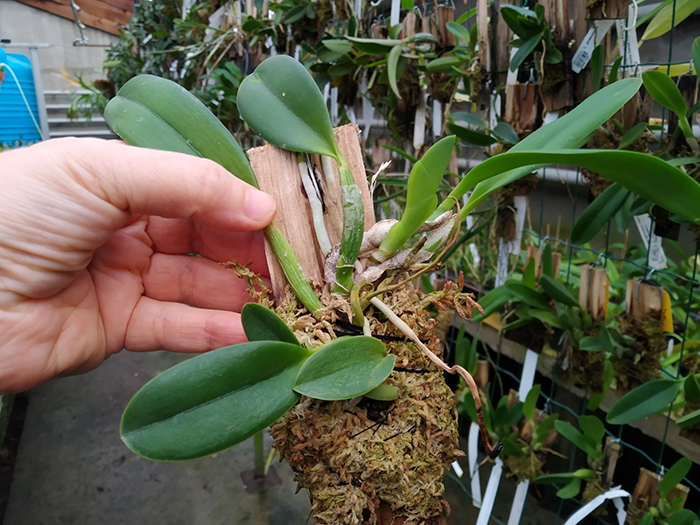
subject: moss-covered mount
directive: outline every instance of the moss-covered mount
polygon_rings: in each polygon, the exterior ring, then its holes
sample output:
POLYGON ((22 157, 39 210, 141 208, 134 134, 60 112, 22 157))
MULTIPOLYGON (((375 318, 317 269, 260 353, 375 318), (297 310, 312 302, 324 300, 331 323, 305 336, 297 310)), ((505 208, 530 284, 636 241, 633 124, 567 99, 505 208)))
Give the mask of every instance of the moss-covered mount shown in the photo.
MULTIPOLYGON (((326 402, 304 398, 271 428, 275 448, 294 470, 300 486, 309 490, 314 519, 321 524, 444 524, 450 509, 443 498, 445 469, 459 456, 456 397, 446 384, 442 373, 412 344, 375 312, 368 311, 367 316, 373 336, 383 339, 388 351, 396 356, 395 369, 386 382, 398 388, 398 399, 388 402, 374 401, 366 398, 334 402, 326 402)), ((439 355, 441 344, 433 332, 437 321, 428 315, 427 305, 438 303, 441 307, 454 300, 459 289, 448 287, 446 291, 426 295, 410 286, 383 296, 383 301, 408 324, 433 352, 439 355)), ((349 315, 349 304, 340 297, 327 295, 322 299, 327 306, 326 313, 318 320, 309 315, 299 315, 302 311, 291 293, 277 310, 302 343, 316 345, 342 334, 337 322, 349 315)))

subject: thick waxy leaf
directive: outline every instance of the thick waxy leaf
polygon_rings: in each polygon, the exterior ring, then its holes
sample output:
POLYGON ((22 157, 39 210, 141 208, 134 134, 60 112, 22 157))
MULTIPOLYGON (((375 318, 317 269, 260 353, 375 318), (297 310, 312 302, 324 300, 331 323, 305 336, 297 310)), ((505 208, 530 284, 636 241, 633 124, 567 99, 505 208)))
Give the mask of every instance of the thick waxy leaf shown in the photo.
POLYGON ((539 320, 550 327, 555 328, 564 329, 564 325, 562 324, 561 320, 557 315, 550 311, 544 310, 531 309, 527 311, 531 317, 539 320))
POLYGON ((456 139, 452 136, 448 136, 435 143, 412 168, 408 181, 408 190, 405 210, 400 221, 394 224, 380 246, 379 251, 386 258, 397 252, 404 244, 423 224, 433 212, 437 206, 437 192, 445 172, 449 164, 456 139))
POLYGON ((603 73, 604 55, 604 48, 602 44, 595 47, 592 54, 591 61, 592 83, 592 92, 595 93, 600 89, 600 85, 603 73))
POLYGON ((659 37, 670 31, 672 26, 676 26, 691 15, 694 11, 700 8, 700 0, 673 0, 660 10, 658 14, 654 17, 648 25, 641 39, 640 43, 644 41, 659 37))
POLYGON ((335 53, 345 54, 351 51, 353 47, 351 43, 345 40, 339 39, 327 39, 322 41, 325 47, 332 51, 337 52, 335 53))
POLYGON ((590 457, 593 458, 597 456, 597 453, 594 445, 580 432, 567 422, 561 421, 555 421, 555 427, 558 433, 570 441, 590 457))
POLYGON ((700 401, 700 374, 692 374, 687 376, 684 382, 684 389, 685 397, 687 400, 696 402, 700 401))
MULTIPOLYGON (((641 79, 631 78, 619 81, 600 90, 586 99, 574 109, 562 117, 542 127, 516 144, 507 154, 521 151, 554 150, 579 147, 587 141, 589 135, 610 118, 628 101, 633 97, 641 85, 641 79)), ((470 197, 469 211, 463 211, 462 216, 466 216, 480 201, 493 191, 530 173, 549 162, 535 162, 528 166, 519 165, 511 168, 488 166, 487 161, 480 164, 468 172, 455 189, 450 193, 450 197, 461 199, 464 194, 487 179, 494 178, 475 190, 475 194, 470 197)), ((451 199, 446 199, 437 209, 434 216, 439 215, 453 206, 451 199)), ((495 157, 489 161, 503 157, 506 153, 495 157)))
POLYGON ((551 298, 558 302, 569 306, 578 307, 579 305, 578 301, 571 293, 568 289, 553 278, 548 275, 542 274, 540 282, 543 289, 551 298))
POLYGON ((398 396, 398 388, 394 386, 382 383, 371 391, 363 395, 368 398, 381 401, 390 401, 395 400, 398 396))
POLYGON ((686 415, 682 417, 677 420, 677 424, 681 427, 689 427, 694 426, 700 424, 700 409, 697 410, 686 415))
POLYGON ((506 287, 502 286, 494 289, 489 292, 480 299, 479 303, 482 307, 484 311, 483 315, 479 313, 475 312, 473 319, 475 321, 480 321, 488 317, 499 310, 510 300, 510 295, 506 287))
POLYGON ((599 418, 590 415, 580 416, 578 421, 579 425, 583 431, 585 437, 589 437, 593 443, 597 445, 601 443, 605 435, 605 426, 599 418))
POLYGON ((503 142, 510 144, 515 144, 519 141, 519 137, 517 133, 510 125, 503 121, 499 121, 495 126, 492 131, 493 135, 499 138, 503 142))
MULTIPOLYGON (((616 182, 652 202, 692 222, 700 222, 700 207, 696 206, 700 199, 700 185, 680 169, 657 157, 647 154, 629 151, 607 150, 572 150, 527 152, 514 150, 522 141, 508 152, 488 159, 472 170, 467 176, 479 168, 481 174, 493 173, 497 174, 539 161, 548 164, 560 163, 575 166, 584 167, 616 182)), ((484 186, 478 186, 462 209, 462 214, 466 215, 485 197, 500 186, 503 181, 500 177, 485 181, 484 186)))
POLYGON ((467 143, 477 146, 488 146, 493 144, 498 141, 488 134, 479 132, 457 124, 456 123, 448 122, 446 127, 461 140, 467 143))
POLYGON ((396 46, 400 45, 404 42, 399 39, 376 39, 353 37, 345 37, 351 41, 356 49, 365 53, 378 55, 381 54, 388 54, 392 48, 396 46))
POLYGON ((555 494, 562 499, 568 499, 573 498, 578 495, 581 487, 581 479, 574 477, 563 487, 555 494))
POLYGON ((474 113, 464 112, 459 111, 451 113, 452 118, 456 121, 461 121, 479 128, 484 129, 488 126, 483 119, 474 113))
POLYGON ((396 97, 400 99, 401 97, 397 83, 398 69, 398 65, 402 50, 402 46, 394 46, 390 52, 387 61, 387 73, 389 84, 396 97))
POLYGON ((555 484, 568 483, 572 479, 579 479, 575 477, 573 472, 569 472, 565 473, 561 473, 547 474, 539 476, 533 481, 538 484, 555 484))
POLYGON ((637 124, 628 130, 622 137, 618 146, 618 149, 625 149, 631 145, 639 139, 645 131, 647 126, 647 122, 642 122, 637 124))
POLYGON ((302 363, 311 355, 310 351, 298 345, 279 342, 249 342, 212 351, 186 361, 162 373, 148 383, 132 398, 123 415, 121 425, 122 439, 130 449, 140 455, 154 460, 171 461, 191 459, 211 454, 239 443, 267 427, 293 406, 299 397, 292 388, 302 363))
POLYGON ((578 244, 582 244, 591 240, 618 211, 623 205, 629 194, 629 190, 618 184, 612 184, 601 193, 585 210, 574 226, 572 233, 572 242, 578 244))
POLYGON ((517 51, 510 62, 509 69, 513 72, 517 70, 525 59, 532 53, 542 40, 543 35, 540 33, 530 37, 526 40, 522 41, 517 51))
POLYGON ((337 400, 350 399, 367 393, 374 389, 388 377, 393 368, 395 359, 393 355, 385 355, 385 348, 381 341, 370 337, 360 336, 353 337, 347 336, 334 340, 318 349, 303 365, 294 384, 294 390, 299 393, 316 399, 327 400, 337 400))
POLYGON ((626 424, 645 418, 666 408, 674 399, 682 386, 682 382, 673 380, 659 379, 644 384, 629 392, 616 402, 605 419, 608 423, 617 425, 626 424))
POLYGON ((520 282, 514 281, 508 281, 503 285, 513 298, 517 299, 528 305, 545 311, 549 306, 547 302, 540 293, 539 293, 520 282))
POLYGON ((541 390, 541 385, 538 384, 533 386, 528 393, 524 402, 523 403, 523 413, 525 417, 529 420, 533 420, 536 406, 541 390))
POLYGON ((603 391, 592 395, 587 405, 587 409, 590 411, 597 409, 605 398, 614 378, 615 373, 614 368, 610 360, 606 360, 605 363, 603 391))
POLYGON ((675 113, 684 117, 688 109, 687 105, 679 89, 671 78, 663 72, 656 70, 643 72, 642 77, 644 85, 647 90, 657 102, 670 109, 675 113))
POLYGON ((454 22, 448 22, 445 24, 447 29, 459 39, 460 39, 466 43, 470 41, 470 35, 468 29, 458 23, 454 22))
POLYGON ((691 50, 693 64, 696 71, 700 70, 700 37, 697 37, 693 42, 691 50))
POLYGON ((249 341, 279 341, 299 345, 299 342, 293 333, 281 319, 270 309, 256 303, 246 303, 241 312, 241 319, 246 336, 249 341))
POLYGON ((175 82, 150 75, 140 75, 128 81, 105 108, 104 116, 111 129, 129 144, 147 148, 184 153, 211 159, 245 182, 257 186, 255 176, 245 153, 232 135, 221 123, 197 98, 175 82))
POLYGON ((553 278, 557 278, 554 274, 553 262, 552 249, 550 244, 546 244, 542 252, 542 274, 553 278))
POLYGON ((659 492, 661 497, 666 497, 683 479, 688 473, 692 465, 692 460, 687 457, 682 457, 672 466, 667 471, 662 478, 659 487, 659 492))
POLYGON ((316 153, 337 158, 338 154, 329 115, 321 93, 316 83, 303 65, 293 58, 285 55, 276 55, 265 60, 242 82, 238 92, 237 101, 240 114, 249 126, 267 141, 283 149, 305 153, 316 153))
POLYGON ((465 60, 461 58, 456 56, 446 56, 432 60, 427 64, 426 69, 431 72, 451 72, 453 67, 458 67, 465 60))

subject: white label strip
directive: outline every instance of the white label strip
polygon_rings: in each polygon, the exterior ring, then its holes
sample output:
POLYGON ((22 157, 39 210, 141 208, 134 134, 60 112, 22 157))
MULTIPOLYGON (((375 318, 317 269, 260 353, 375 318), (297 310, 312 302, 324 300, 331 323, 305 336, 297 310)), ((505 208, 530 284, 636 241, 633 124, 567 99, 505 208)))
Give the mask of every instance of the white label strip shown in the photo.
MULTIPOLYGON (((474 242, 470 242, 469 247, 473 260, 475 267, 478 267, 480 264, 480 255, 477 247, 474 242)), ((468 215, 466 219, 467 228, 470 230, 474 227, 474 220, 472 215, 468 215)), ((465 196, 464 202, 466 203, 467 196, 465 196)), ((471 194, 471 192, 468 193, 471 194)))
POLYGON ((512 62, 514 56, 518 51, 519 48, 513 47, 511 50, 510 55, 507 75, 506 82, 507 85, 513 85, 517 84, 517 80, 519 69, 512 71, 510 68, 510 62, 512 62))
POLYGON ((634 217, 640 234, 645 245, 649 253, 649 266, 656 269, 665 269, 667 266, 667 260, 662 245, 662 238, 652 233, 652 226, 653 222, 649 214, 642 214, 634 217))
POLYGON ((440 137, 442 129, 442 104, 440 101, 433 99, 432 118, 432 127, 433 135, 436 139, 440 137))
POLYGON ((590 28, 572 59, 572 70, 577 74, 586 67, 592 56, 592 53, 595 47, 600 44, 604 37, 612 26, 614 20, 596 20, 593 27, 590 28))
POLYGON ((492 93, 490 97, 489 125, 492 130, 497 124, 498 122, 498 117, 500 117, 501 102, 501 98, 500 94, 494 94, 492 93))
POLYGON ((478 467, 478 449, 480 430, 478 424, 471 422, 468 438, 468 445, 467 450, 469 471, 471 479, 471 483, 472 503, 475 508, 480 508, 482 499, 480 477, 478 467))
POLYGON ((669 337, 667 343, 667 356, 670 357, 673 353, 674 348, 675 344, 675 339, 671 337, 669 337))
MULTIPOLYGON (((374 118, 375 110, 368 98, 363 96, 362 99, 362 117, 364 125, 363 134, 363 138, 366 140, 369 136, 370 131, 372 124, 374 118)), ((364 75, 361 82, 360 91, 361 93, 366 94, 367 92, 367 80, 366 75, 364 75)))
POLYGON ((558 119, 560 114, 560 111, 556 110, 558 111, 550 111, 545 113, 544 121, 544 125, 548 124, 558 119))
POLYGON ((589 515, 602 504, 607 500, 617 498, 630 497, 630 495, 627 491, 621 490, 616 486, 605 493, 598 496, 579 509, 566 521, 564 525, 575 525, 589 515))
POLYGON ((519 525, 528 491, 530 482, 529 480, 525 480, 518 483, 514 497, 508 521, 508 525, 519 525))
POLYGON ((355 15, 360 21, 362 18, 362 11, 363 1, 361 0, 355 0, 355 15))
POLYGON ((451 465, 456 474, 458 478, 462 477, 464 473, 463 470, 457 461, 454 461, 451 465))
POLYGON ((527 197, 523 196, 514 196, 514 207, 516 211, 515 219, 516 225, 516 238, 508 242, 508 252, 517 256, 520 252, 522 238, 525 219, 527 208, 527 197))
POLYGON ((337 125, 339 119, 338 90, 336 86, 331 89, 331 121, 334 127, 337 125))
POLYGON ((390 25, 393 26, 399 23, 400 19, 400 10, 401 0, 391 0, 391 4, 390 25))
MULTIPOLYGON (((620 55, 624 56, 623 61, 623 65, 628 66, 640 65, 640 57, 637 36, 634 27, 628 31, 624 30, 628 21, 619 18, 616 22, 616 27, 618 36, 620 55)), ((635 7, 630 5, 627 20, 631 21, 635 19, 634 11, 635 7)), ((624 73, 623 77, 630 76, 624 73)), ((625 71, 631 71, 630 69, 625 71)))
POLYGON ((505 240, 503 238, 499 238, 497 265, 496 271, 495 286, 498 287, 503 285, 507 279, 508 275, 508 252, 505 240))
POLYGON ((538 354, 532 350, 528 348, 526 354, 524 361, 520 385, 518 394, 520 402, 524 402, 533 385, 538 361, 538 354))
POLYGON ((491 472, 486 490, 476 524, 477 525, 488 525, 499 486, 503 468, 503 463, 501 459, 497 458, 491 472))
POLYGON ((627 513, 625 509, 624 504, 621 497, 611 499, 616 509, 616 513, 618 521, 618 525, 624 525, 626 520, 627 513))

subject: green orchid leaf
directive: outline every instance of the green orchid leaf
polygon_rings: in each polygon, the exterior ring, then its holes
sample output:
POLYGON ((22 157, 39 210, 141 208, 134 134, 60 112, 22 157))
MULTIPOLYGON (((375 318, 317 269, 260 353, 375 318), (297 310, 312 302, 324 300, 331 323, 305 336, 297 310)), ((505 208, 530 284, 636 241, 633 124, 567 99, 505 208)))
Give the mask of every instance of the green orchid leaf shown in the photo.
POLYGON ((573 476, 583 480, 591 480, 595 478, 595 473, 593 470, 589 469, 579 469, 573 472, 573 476))
POLYGON ((502 439, 503 448, 502 452, 505 457, 523 457, 526 453, 523 449, 522 445, 513 438, 509 436, 507 436, 502 439))
POLYGON ((456 135, 461 140, 469 144, 477 146, 490 146, 498 141, 490 135, 476 131, 470 129, 448 121, 447 127, 452 134, 456 135))
POLYGON ((672 466, 668 470, 661 479, 659 486, 659 493, 662 498, 665 498, 683 479, 688 473, 692 465, 692 460, 687 457, 682 457, 672 466))
POLYGON ((624 57, 620 55, 613 63, 610 68, 610 71, 608 77, 608 85, 612 84, 618 80, 618 73, 624 57))
POLYGON ((528 305, 541 310, 547 310, 550 306, 541 294, 520 282, 509 280, 503 285, 507 291, 511 294, 512 298, 516 299, 528 305))
POLYGON ((401 97, 397 84, 398 66, 402 51, 402 46, 394 46, 390 52, 387 61, 387 74, 390 87, 399 100, 401 97))
POLYGON ((566 473, 561 473, 547 474, 539 476, 533 481, 538 484, 545 484, 543 485, 556 484, 567 483, 573 479, 580 479, 575 477, 573 472, 566 473))
POLYGON ((664 525, 696 525, 700 524, 700 520, 698 520, 698 515, 692 511, 688 509, 680 508, 672 513, 665 521, 664 525))
POLYGON ((122 416, 121 433, 123 441, 133 452, 150 459, 164 461, 188 460, 212 454, 241 442, 267 427, 280 417, 295 404, 299 396, 291 389, 302 364, 312 353, 300 346, 287 343, 266 341, 245 343, 220 349, 200 355, 173 367, 151 380, 133 397, 122 416))
POLYGON ((447 29, 459 39, 467 43, 470 42, 470 35, 468 29, 458 23, 454 22, 448 22, 445 24, 447 29))
POLYGON ((595 47, 592 54, 591 59, 592 85, 592 92, 594 93, 599 90, 603 74, 604 58, 604 47, 602 44, 595 47))
POLYGON ((397 39, 376 39, 353 37, 348 37, 345 38, 352 42, 354 47, 361 52, 373 55, 385 55, 389 53, 393 47, 401 45, 404 41, 397 39))
POLYGON ((523 403, 523 414, 525 418, 531 421, 534 419, 534 414, 537 402, 539 398, 541 391, 541 385, 537 384, 532 387, 528 393, 523 403))
POLYGON ((322 41, 323 45, 331 51, 336 53, 345 54, 350 52, 353 47, 352 43, 342 39, 327 39, 322 41))
POLYGON ((589 415, 579 416, 578 423, 582 430, 585 437, 589 438, 591 442, 597 445, 600 444, 605 436, 605 427, 602 421, 595 416, 589 415))
POLYGON ((480 117, 473 113, 459 111, 451 113, 452 118, 456 121, 464 122, 470 125, 475 126, 481 129, 486 129, 487 125, 485 121, 480 117))
POLYGON ((640 138, 646 130, 647 126, 647 122, 641 122, 634 126, 623 135, 618 146, 618 149, 625 149, 630 146, 640 138))
POLYGON ((599 337, 587 336, 580 339, 579 344, 579 349, 585 351, 592 352, 596 352, 605 351, 605 348, 599 337))
POLYGON ((562 499, 570 499, 576 497, 580 491, 581 485, 581 479, 574 477, 563 487, 555 494, 562 499))
POLYGON ((522 283, 534 290, 536 287, 536 267, 535 269, 536 262, 534 257, 530 258, 524 271, 522 279, 522 283))
MULTIPOLYGON (((637 152, 613 150, 573 150, 526 152, 522 151, 514 152, 515 147, 508 152, 488 159, 468 173, 465 179, 477 169, 481 168, 480 172, 502 174, 508 170, 540 161, 547 161, 586 168, 614 181, 650 201, 691 222, 700 222, 700 208, 696 205, 700 200, 700 185, 680 169, 657 157, 637 152)), ((494 176, 495 182, 493 179, 485 181, 484 186, 476 188, 460 212, 465 217, 485 197, 500 186, 504 180, 494 176)))
POLYGON ((562 421, 555 421, 555 427, 558 433, 568 440, 585 453, 588 457, 595 458, 597 455, 596 448, 583 434, 573 427, 570 423, 562 421))
POLYGON ((500 141, 511 145, 515 144, 519 141, 519 137, 516 131, 508 124, 504 121, 501 121, 496 124, 492 131, 492 134, 497 137, 500 141))
POLYGON ((629 392, 619 399, 607 414, 606 421, 610 424, 622 425, 643 419, 664 409, 674 400, 681 388, 683 382, 674 380, 660 379, 645 383, 629 392))
POLYGON ((467 173, 450 195, 438 208, 433 215, 436 217, 453 206, 452 198, 461 199, 470 189, 475 189, 467 204, 468 211, 462 210, 461 216, 465 217, 477 204, 492 192, 501 187, 520 178, 549 163, 536 161, 529 165, 514 163, 510 169, 505 167, 511 160, 506 161, 503 165, 489 165, 489 163, 507 155, 531 150, 541 152, 580 147, 588 140, 588 136, 611 117, 627 102, 634 96, 641 86, 641 80, 636 78, 628 78, 608 86, 587 98, 575 108, 562 117, 542 127, 519 142, 505 154, 498 155, 481 163, 467 173), (481 187, 474 188, 481 183, 481 187))
POLYGON ((573 243, 582 244, 591 240, 618 211, 622 207, 630 192, 623 186, 619 184, 612 184, 601 193, 584 211, 577 221, 573 228, 571 237, 573 243))
POLYGON ((550 277, 555 279, 553 263, 552 248, 550 244, 546 244, 542 252, 542 257, 541 261, 542 267, 542 275, 546 275, 550 277))
POLYGON ((465 22, 470 18, 476 15, 477 9, 476 7, 469 9, 466 11, 461 15, 459 17, 454 23, 461 24, 465 22))
POLYGON ((393 369, 395 359, 394 355, 385 355, 386 350, 381 341, 370 337, 360 336, 345 336, 332 341, 319 348, 302 366, 294 384, 294 390, 298 393, 312 398, 330 401, 348 399, 366 394, 381 384, 389 375, 393 369))
POLYGON ((483 296, 478 302, 484 311, 483 314, 475 312, 473 319, 475 321, 480 321, 488 317, 502 308, 510 299, 510 294, 505 287, 501 286, 492 290, 483 296))
POLYGON ((687 376, 684 382, 684 386, 685 398, 690 401, 696 402, 700 402, 700 374, 692 374, 687 376))
POLYGON ((700 70, 700 37, 697 37, 693 42, 691 49, 691 53, 694 66, 696 71, 700 70))
POLYGON ((685 428, 694 426, 700 424, 700 409, 685 415, 677 420, 678 426, 685 428))
POLYGON ((303 153, 315 153, 336 158, 339 156, 328 112, 321 93, 316 83, 303 65, 293 58, 285 55, 276 55, 265 60, 248 76, 242 81, 237 97, 239 112, 246 123, 267 141, 280 148, 303 153))
POLYGON ((516 53, 511 60, 509 66, 510 71, 513 72, 517 71, 520 66, 523 62, 535 49, 540 43, 543 37, 542 33, 538 33, 521 42, 516 53))
POLYGON ((455 136, 448 136, 435 143, 413 167, 409 176, 405 210, 400 221, 394 224, 378 249, 380 260, 385 260, 402 248, 404 244, 424 223, 437 207, 438 200, 436 194, 450 161, 456 140, 455 136))
POLYGON ((250 341, 277 341, 300 345, 294 334, 282 320, 270 309, 256 303, 246 303, 241 312, 241 320, 246 337, 250 341))
POLYGON ((564 329, 564 325, 562 323, 560 318, 551 311, 544 310, 530 309, 528 313, 531 317, 539 320, 548 326, 553 328, 564 329))
POLYGON ((363 395, 373 400, 384 401, 392 401, 398 398, 398 388, 394 386, 382 383, 372 390, 363 395))
POLYGON ((104 111, 104 117, 112 130, 128 143, 139 147, 183 153, 206 158, 216 162, 240 179, 257 187, 257 181, 246 155, 238 143, 225 126, 193 95, 175 82, 150 75, 139 75, 129 80, 110 101, 104 111))
POLYGON ((674 0, 660 10, 648 25, 640 41, 640 45, 645 41, 660 37, 670 31, 672 27, 676 26, 695 12, 700 6, 700 0, 674 0))
POLYGON ((679 89, 671 78, 666 74, 657 70, 643 72, 642 77, 645 87, 655 100, 678 115, 685 117, 688 107, 679 89))
POLYGON ((464 62, 464 59, 456 56, 446 56, 431 60, 426 66, 426 68, 429 72, 438 73, 442 73, 451 72, 453 67, 457 67, 464 62))
POLYGON ((551 298, 560 303, 574 307, 579 307, 578 299, 563 285, 548 275, 544 274, 540 278, 540 283, 543 289, 551 298))

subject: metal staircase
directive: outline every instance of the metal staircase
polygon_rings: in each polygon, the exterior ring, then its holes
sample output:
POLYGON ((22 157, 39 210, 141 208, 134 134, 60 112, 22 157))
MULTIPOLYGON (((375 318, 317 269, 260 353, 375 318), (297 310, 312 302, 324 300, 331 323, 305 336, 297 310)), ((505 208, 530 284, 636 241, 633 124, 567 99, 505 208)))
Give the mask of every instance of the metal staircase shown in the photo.
POLYGON ((44 90, 46 105, 46 109, 50 135, 50 138, 69 137, 95 137, 108 139, 117 138, 115 134, 110 131, 103 116, 94 112, 91 119, 81 118, 70 119, 66 116, 73 96, 83 93, 82 91, 73 92, 69 91, 51 90, 44 90))

